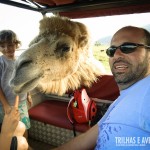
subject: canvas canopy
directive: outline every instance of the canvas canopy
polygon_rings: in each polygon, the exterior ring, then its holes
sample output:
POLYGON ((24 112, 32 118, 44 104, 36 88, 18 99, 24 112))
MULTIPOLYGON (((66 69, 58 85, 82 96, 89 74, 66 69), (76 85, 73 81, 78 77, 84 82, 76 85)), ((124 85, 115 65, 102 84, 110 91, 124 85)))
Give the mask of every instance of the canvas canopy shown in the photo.
POLYGON ((85 18, 89 17, 108 16, 115 15, 128 14, 139 13, 150 12, 150 1, 148 0, 100 0, 1 0, 0 3, 6 4, 14 6, 21 8, 23 8, 39 12, 43 14, 45 14, 50 12, 51 13, 57 14, 62 16, 66 16, 70 18, 85 18))

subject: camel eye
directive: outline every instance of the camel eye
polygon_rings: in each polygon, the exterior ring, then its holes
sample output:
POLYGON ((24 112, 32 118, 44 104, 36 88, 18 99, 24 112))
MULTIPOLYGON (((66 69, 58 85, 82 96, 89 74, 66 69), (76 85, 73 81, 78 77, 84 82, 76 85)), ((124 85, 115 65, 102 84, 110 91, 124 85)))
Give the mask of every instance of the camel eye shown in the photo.
POLYGON ((63 46, 62 47, 62 51, 66 52, 70 50, 70 47, 66 45, 65 45, 63 46))
POLYGON ((56 51, 59 52, 67 52, 71 49, 70 48, 67 44, 59 44, 61 43, 57 44, 56 51))

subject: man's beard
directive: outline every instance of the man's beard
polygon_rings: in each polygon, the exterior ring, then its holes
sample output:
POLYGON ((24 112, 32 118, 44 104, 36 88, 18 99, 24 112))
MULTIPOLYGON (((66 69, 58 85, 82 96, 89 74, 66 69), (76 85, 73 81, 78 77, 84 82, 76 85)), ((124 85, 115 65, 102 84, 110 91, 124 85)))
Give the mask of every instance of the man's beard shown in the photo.
POLYGON ((122 72, 124 73, 120 72, 115 72, 112 68, 112 72, 116 81, 118 85, 123 85, 132 83, 132 84, 141 79, 144 78, 148 70, 149 65, 148 62, 149 62, 148 59, 148 55, 147 53, 143 59, 143 61, 138 64, 133 68, 133 65, 131 64, 129 64, 129 71, 125 72, 126 73, 122 72))

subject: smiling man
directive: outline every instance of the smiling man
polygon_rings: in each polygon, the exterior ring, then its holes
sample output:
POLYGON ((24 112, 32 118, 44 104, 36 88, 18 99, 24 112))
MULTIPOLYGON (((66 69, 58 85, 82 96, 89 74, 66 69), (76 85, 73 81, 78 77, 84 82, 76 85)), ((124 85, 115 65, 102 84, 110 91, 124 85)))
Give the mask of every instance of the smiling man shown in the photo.
POLYGON ((58 150, 64 150, 68 149, 73 150, 89 150, 93 149, 98 150, 150 150, 150 85, 150 34, 147 30, 140 28, 131 26, 127 26, 117 31, 113 37, 111 41, 111 45, 106 52, 109 58, 110 67, 120 90, 120 95, 109 108, 105 114, 100 121, 96 125, 86 132, 77 137, 73 139, 69 142, 55 149, 58 150))
POLYGON ((121 90, 126 88, 130 86, 140 79, 149 75, 149 56, 150 46, 147 45, 150 45, 148 38, 149 37, 142 37, 147 34, 148 34, 147 31, 142 29, 136 28, 130 26, 128 27, 123 28, 117 32, 116 33, 113 37, 111 43, 111 47, 107 49, 107 53, 110 58, 110 64, 111 70, 119 87, 121 90))

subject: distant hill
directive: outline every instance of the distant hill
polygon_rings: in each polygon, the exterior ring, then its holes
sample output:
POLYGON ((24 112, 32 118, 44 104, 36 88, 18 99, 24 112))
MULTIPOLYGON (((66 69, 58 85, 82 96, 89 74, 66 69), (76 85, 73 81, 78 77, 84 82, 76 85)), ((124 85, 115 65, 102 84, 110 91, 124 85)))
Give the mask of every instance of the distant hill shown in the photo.
MULTIPOLYGON (((111 35, 109 36, 108 36, 101 38, 96 41, 97 42, 103 45, 108 45, 109 44, 112 37, 111 35)), ((142 27, 148 30, 150 33, 150 24, 146 25, 142 27)))
POLYGON ((101 38, 98 40, 96 41, 99 43, 103 45, 108 45, 109 44, 112 37, 113 36, 108 36, 101 38))

